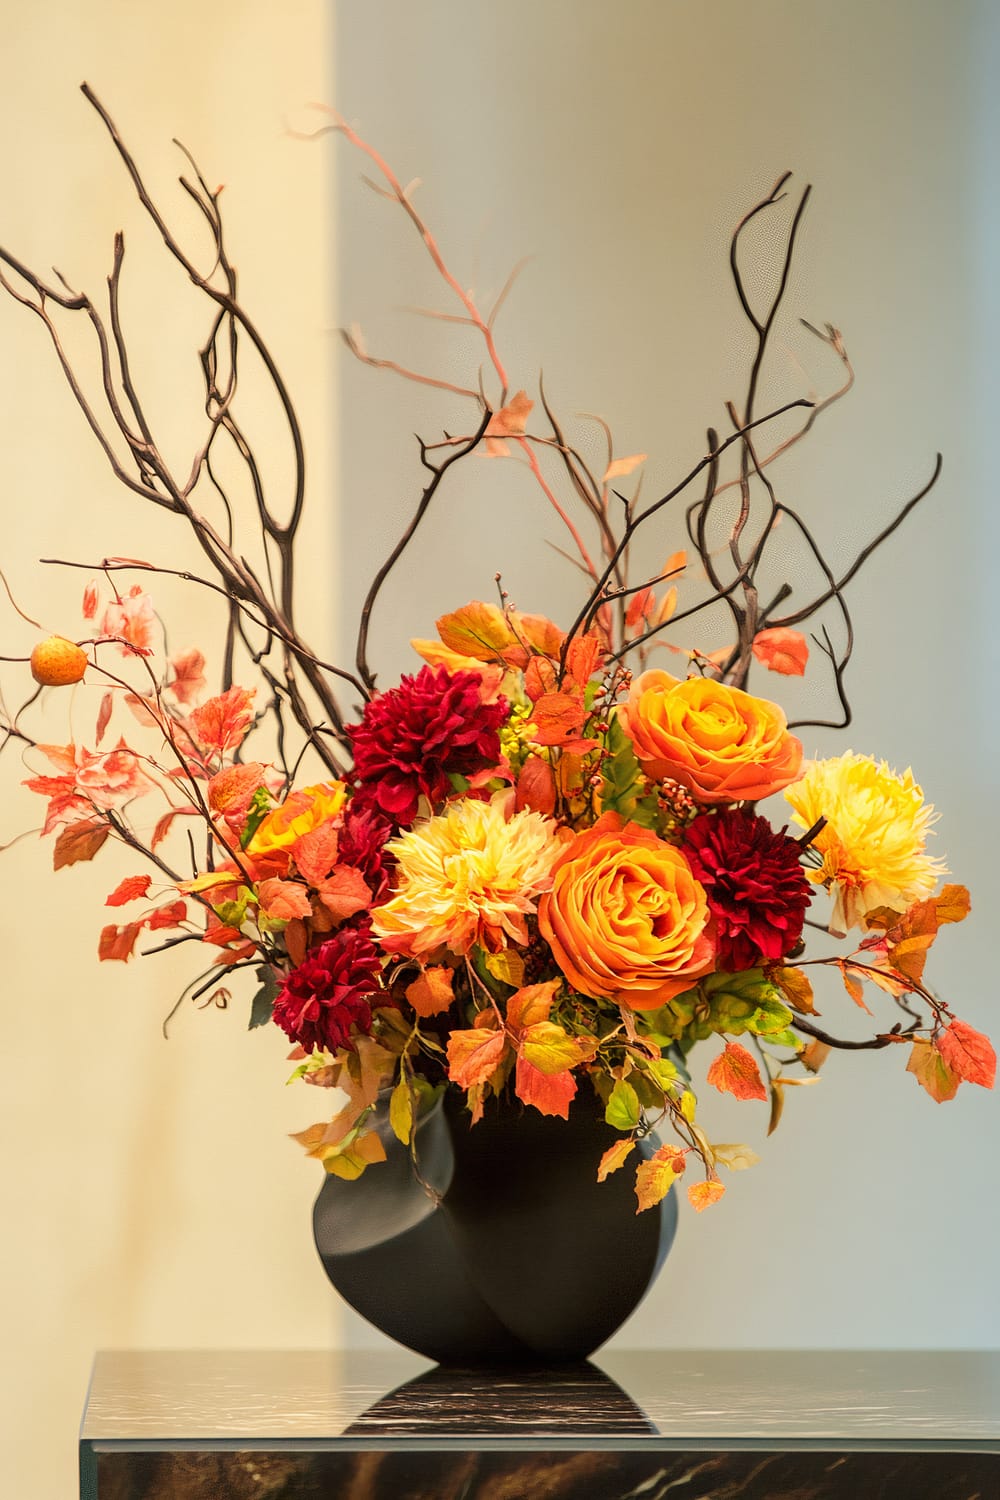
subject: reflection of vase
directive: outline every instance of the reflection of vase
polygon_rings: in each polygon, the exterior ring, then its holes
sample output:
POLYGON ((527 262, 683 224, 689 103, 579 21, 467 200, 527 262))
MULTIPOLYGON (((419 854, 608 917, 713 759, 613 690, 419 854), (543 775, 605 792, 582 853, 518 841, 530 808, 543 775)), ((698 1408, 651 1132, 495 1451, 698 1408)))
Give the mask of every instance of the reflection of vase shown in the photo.
POLYGON ((373 1434, 385 1438, 421 1435, 433 1431, 437 1436, 453 1434, 605 1437, 612 1431, 618 1436, 656 1435, 657 1428, 626 1392, 604 1372, 586 1361, 550 1368, 540 1365, 530 1368, 507 1367, 500 1378, 492 1369, 431 1369, 380 1398, 346 1429, 345 1436, 373 1434))
POLYGON ((637 1215, 633 1164, 656 1148, 655 1137, 647 1137, 622 1169, 598 1185, 595 1172, 602 1152, 621 1136, 604 1122, 597 1100, 581 1092, 566 1121, 517 1106, 493 1109, 472 1129, 461 1101, 449 1094, 420 1122, 416 1139, 420 1174, 443 1200, 437 1208, 414 1174, 409 1153, 393 1136, 384 1110, 378 1126, 388 1157, 354 1182, 328 1177, 313 1211, 316 1244, 330 1280, 345 1300, 383 1333, 446 1365, 584 1360, 618 1328, 647 1292, 673 1240, 677 1213, 674 1193, 659 1206, 637 1215))

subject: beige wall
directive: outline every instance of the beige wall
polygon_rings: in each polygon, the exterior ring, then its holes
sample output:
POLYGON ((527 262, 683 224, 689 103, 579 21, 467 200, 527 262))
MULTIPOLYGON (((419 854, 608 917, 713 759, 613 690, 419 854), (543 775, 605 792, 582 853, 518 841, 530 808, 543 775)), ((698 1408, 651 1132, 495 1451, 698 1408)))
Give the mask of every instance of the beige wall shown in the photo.
MULTIPOLYGON (((94 1348, 326 1345, 336 1336, 335 1306, 311 1246, 309 1215, 317 1178, 285 1133, 309 1122, 312 1097, 284 1087, 286 1049, 278 1032, 245 1032, 245 1011, 181 1010, 165 1043, 159 1024, 190 972, 184 960, 113 966, 95 960, 105 892, 135 863, 113 859, 51 875, 51 845, 31 838, 0 856, 4 958, 1 1013, 3 1194, 0 1260, 0 1492, 40 1500, 75 1495, 75 1434, 94 1348)), ((317 637, 332 621, 331 411, 329 149, 290 140, 282 127, 308 101, 330 98, 331 8, 321 0, 158 5, 110 0, 78 7, 46 0, 5 21, 0 88, 0 243, 42 271, 55 263, 70 281, 102 295, 114 230, 124 225, 128 243, 125 297, 143 380, 167 445, 179 454, 192 425, 190 357, 200 331, 186 289, 142 224, 101 125, 77 90, 84 78, 97 90, 191 243, 201 243, 197 218, 174 181, 181 164, 171 136, 192 149, 211 184, 226 182, 223 204, 245 301, 255 312, 295 395, 306 432, 312 524, 306 590, 317 637)), ((109 553, 178 561, 175 529, 143 513, 114 482, 64 390, 40 323, 0 297, 0 494, 4 521, 1 565, 18 599, 50 629, 77 634, 83 577, 37 567, 40 555, 93 558, 109 553)), ((3 760, 2 843, 37 817, 40 803, 11 789, 24 773, 9 751, 3 760)), ((175 644, 196 644, 211 625, 187 593, 156 595, 175 620, 175 644)), ((32 631, 0 604, 4 653, 29 648, 32 631)), ((53 695, 45 733, 65 743, 67 696, 53 695)), ((78 706, 74 732, 88 732, 78 706)))

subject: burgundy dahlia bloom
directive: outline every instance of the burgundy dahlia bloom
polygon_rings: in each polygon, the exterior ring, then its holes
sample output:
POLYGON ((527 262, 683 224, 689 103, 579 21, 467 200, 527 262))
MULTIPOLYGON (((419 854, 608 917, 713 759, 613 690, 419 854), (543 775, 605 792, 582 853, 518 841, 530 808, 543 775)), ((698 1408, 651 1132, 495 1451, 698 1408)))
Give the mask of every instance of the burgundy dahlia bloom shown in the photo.
POLYGON ((292 1040, 311 1053, 318 1047, 334 1051, 343 1046, 351 1047, 351 1027, 366 1033, 370 1031, 372 1016, 370 998, 379 991, 380 958, 370 938, 369 925, 365 922, 353 927, 342 927, 327 940, 309 951, 303 961, 285 977, 274 1004, 273 1019, 292 1040))
POLYGON ((782 960, 799 941, 812 889, 800 865, 800 847, 794 839, 773 830, 766 818, 749 815, 736 809, 726 809, 696 817, 685 831, 682 847, 694 874, 706 891, 709 907, 716 921, 718 966, 721 971, 737 972, 782 960))
POLYGON ((453 791, 450 773, 467 777, 500 764, 499 728, 507 716, 508 706, 502 697, 493 703, 482 703, 480 676, 470 672, 449 673, 446 668, 425 666, 416 676, 403 677, 398 687, 378 695, 366 704, 361 723, 348 729, 353 742, 355 778, 360 785, 358 800, 364 805, 375 806, 401 827, 413 823, 421 794, 435 807, 453 791))
POLYGON ((353 802, 345 814, 338 840, 338 863, 358 869, 372 892, 373 904, 377 904, 388 895, 390 878, 395 862, 384 846, 395 830, 391 823, 370 807, 362 806, 356 809, 353 802))

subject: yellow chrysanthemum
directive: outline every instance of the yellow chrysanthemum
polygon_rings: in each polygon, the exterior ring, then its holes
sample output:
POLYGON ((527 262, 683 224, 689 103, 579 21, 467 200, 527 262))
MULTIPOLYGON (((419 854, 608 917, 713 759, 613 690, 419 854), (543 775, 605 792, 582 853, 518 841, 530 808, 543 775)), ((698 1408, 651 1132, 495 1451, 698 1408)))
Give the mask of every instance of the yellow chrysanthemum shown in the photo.
POLYGON ((849 751, 839 757, 811 762, 802 778, 783 792, 794 811, 794 821, 808 830, 821 818, 828 820, 811 845, 821 857, 820 867, 805 870, 810 880, 833 889, 836 900, 829 930, 839 934, 862 924, 865 914, 883 905, 899 911, 932 894, 940 875, 947 873, 943 862, 924 853, 926 836, 934 814, 909 768, 900 776, 883 762, 849 751))
POLYGON ((452 802, 444 813, 420 823, 390 842, 387 847, 397 860, 396 894, 372 913, 373 930, 385 950, 420 957, 443 947, 462 954, 476 944, 497 953, 511 941, 524 945, 528 938, 525 917, 535 911, 535 898, 551 886, 551 869, 561 850, 553 820, 527 809, 507 817, 513 796, 504 790, 487 802, 465 799, 452 802))

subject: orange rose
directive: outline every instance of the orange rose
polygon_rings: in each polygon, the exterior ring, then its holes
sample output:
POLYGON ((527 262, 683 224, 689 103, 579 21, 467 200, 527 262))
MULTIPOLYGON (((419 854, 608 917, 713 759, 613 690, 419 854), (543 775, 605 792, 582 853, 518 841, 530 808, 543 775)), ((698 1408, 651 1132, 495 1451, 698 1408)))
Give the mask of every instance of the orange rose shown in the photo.
POLYGON ((657 780, 666 777, 676 780, 700 803, 713 804, 760 799, 780 790, 800 778, 803 752, 801 742, 788 731, 786 719, 779 706, 709 678, 676 679, 663 670, 648 670, 634 682, 627 701, 617 710, 644 772, 657 780))
POLYGON ((684 855, 649 830, 623 823, 617 814, 607 813, 588 831, 577 836, 554 867, 552 889, 539 900, 539 927, 564 975, 580 993, 642 1010, 661 1007, 713 967, 715 957, 705 890, 693 875, 684 855))
POLYGON ((246 848, 246 854, 258 870, 282 873, 288 869, 293 845, 297 839, 337 817, 344 806, 346 791, 344 782, 332 781, 293 791, 262 820, 246 848))

